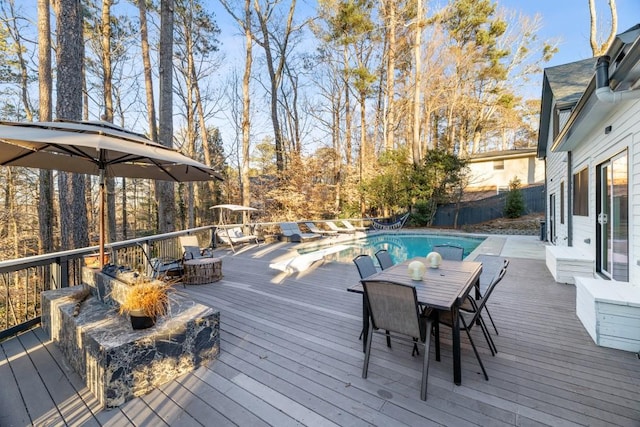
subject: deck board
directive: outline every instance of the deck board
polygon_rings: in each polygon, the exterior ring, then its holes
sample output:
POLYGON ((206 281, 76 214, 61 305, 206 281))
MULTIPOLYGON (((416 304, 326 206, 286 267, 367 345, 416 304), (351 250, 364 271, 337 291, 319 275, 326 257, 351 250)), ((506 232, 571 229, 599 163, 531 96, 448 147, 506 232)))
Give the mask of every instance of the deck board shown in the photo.
POLYGON ((509 270, 487 304, 501 334, 493 336, 500 353, 493 357, 478 327, 471 332, 491 380, 485 381, 464 333, 462 337, 462 386, 452 384, 451 330, 441 327, 442 360, 438 363, 431 354, 427 402, 419 400, 421 357, 412 358, 410 346, 396 343, 388 350, 382 337, 375 337, 368 378, 362 380, 361 296, 345 291, 359 279, 354 265, 327 261, 316 263, 306 272, 287 274, 268 269, 270 263, 288 256, 289 243, 244 250, 234 255, 223 253, 223 281, 211 284, 176 289, 202 303, 221 310, 221 358, 148 394, 110 411, 101 411, 95 399, 40 328, 0 344, 0 425, 27 425, 43 419, 52 424, 121 425, 249 425, 253 426, 342 425, 431 425, 552 426, 597 425, 640 426, 640 362, 633 353, 595 346, 575 314, 575 286, 555 283, 543 260, 510 258, 509 270))
MULTIPOLYGON (((19 366, 14 365, 15 359, 21 356, 23 350, 16 347, 17 340, 15 339, 0 344, 0 377, 2 381, 0 388, 0 425, 11 425, 20 426, 32 424, 24 402, 23 396, 15 375, 23 375, 28 371, 16 372, 19 366)), ((33 370, 30 374, 33 375, 33 370)))

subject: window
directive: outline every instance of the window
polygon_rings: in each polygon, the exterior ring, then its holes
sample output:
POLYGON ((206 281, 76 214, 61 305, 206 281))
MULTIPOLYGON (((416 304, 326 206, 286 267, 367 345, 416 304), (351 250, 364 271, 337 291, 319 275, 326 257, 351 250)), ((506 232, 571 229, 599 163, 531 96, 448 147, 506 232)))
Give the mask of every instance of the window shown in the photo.
POLYGON ((588 167, 573 175, 573 214, 580 216, 589 216, 588 207, 588 191, 589 193, 588 184, 588 167))
POLYGON ((504 160, 497 160, 493 162, 493 169, 496 170, 503 170, 504 168, 504 160))
POLYGON ((564 225, 565 211, 565 191, 564 182, 563 180, 560 184, 560 223, 564 225))

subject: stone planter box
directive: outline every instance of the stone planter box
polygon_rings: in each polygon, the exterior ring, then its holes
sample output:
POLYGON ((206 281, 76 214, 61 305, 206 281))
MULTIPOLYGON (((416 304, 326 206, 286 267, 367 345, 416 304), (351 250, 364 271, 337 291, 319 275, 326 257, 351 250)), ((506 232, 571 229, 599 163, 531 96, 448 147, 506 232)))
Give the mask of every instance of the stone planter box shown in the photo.
POLYGON ((71 296, 82 288, 73 287, 47 291, 41 293, 42 311, 42 327, 59 347, 71 365, 82 378, 104 407, 116 407, 135 397, 142 396, 154 388, 216 359, 220 351, 219 326, 219 311, 173 294, 168 316, 159 319, 154 327, 143 330, 133 330, 129 318, 117 314, 117 310, 102 303, 94 296, 83 302, 78 317, 73 316, 75 301, 71 296))
POLYGON ((126 295, 133 283, 141 278, 137 274, 132 272, 120 273, 118 278, 113 277, 103 273, 98 269, 83 267, 82 272, 83 283, 89 286, 92 294, 98 298, 98 300, 109 306, 117 309, 122 301, 126 298, 126 295))

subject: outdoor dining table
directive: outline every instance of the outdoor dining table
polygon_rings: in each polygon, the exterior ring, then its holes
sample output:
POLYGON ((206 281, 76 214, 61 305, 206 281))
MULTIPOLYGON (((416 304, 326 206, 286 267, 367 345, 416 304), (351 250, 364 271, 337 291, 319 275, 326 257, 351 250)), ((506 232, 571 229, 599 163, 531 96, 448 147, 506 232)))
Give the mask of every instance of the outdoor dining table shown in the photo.
MULTIPOLYGON (((395 265, 362 280, 366 281, 371 280, 390 281, 415 286, 419 303, 436 310, 451 311, 453 323, 452 332, 454 382, 457 386, 461 384, 461 366, 460 331, 458 313, 461 304, 474 286, 478 284, 482 269, 482 263, 478 262, 443 260, 438 268, 427 268, 422 280, 412 280, 408 272, 408 264, 416 260, 429 265, 426 258, 417 257, 395 265)), ((349 291, 363 294, 363 349, 366 348, 366 341, 369 325, 369 314, 362 283, 359 283, 347 289, 349 291)))

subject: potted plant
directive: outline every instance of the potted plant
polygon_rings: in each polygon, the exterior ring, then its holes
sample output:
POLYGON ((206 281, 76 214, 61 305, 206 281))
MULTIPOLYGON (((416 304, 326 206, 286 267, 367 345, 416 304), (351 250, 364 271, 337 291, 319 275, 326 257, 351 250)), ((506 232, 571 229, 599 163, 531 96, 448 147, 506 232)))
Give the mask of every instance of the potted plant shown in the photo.
POLYGON ((166 315, 169 304, 169 298, 168 294, 171 288, 170 284, 160 281, 146 281, 132 285, 126 294, 123 300, 120 304, 120 314, 128 313, 130 317, 133 329, 141 329, 148 328, 154 325, 157 317, 166 315))

